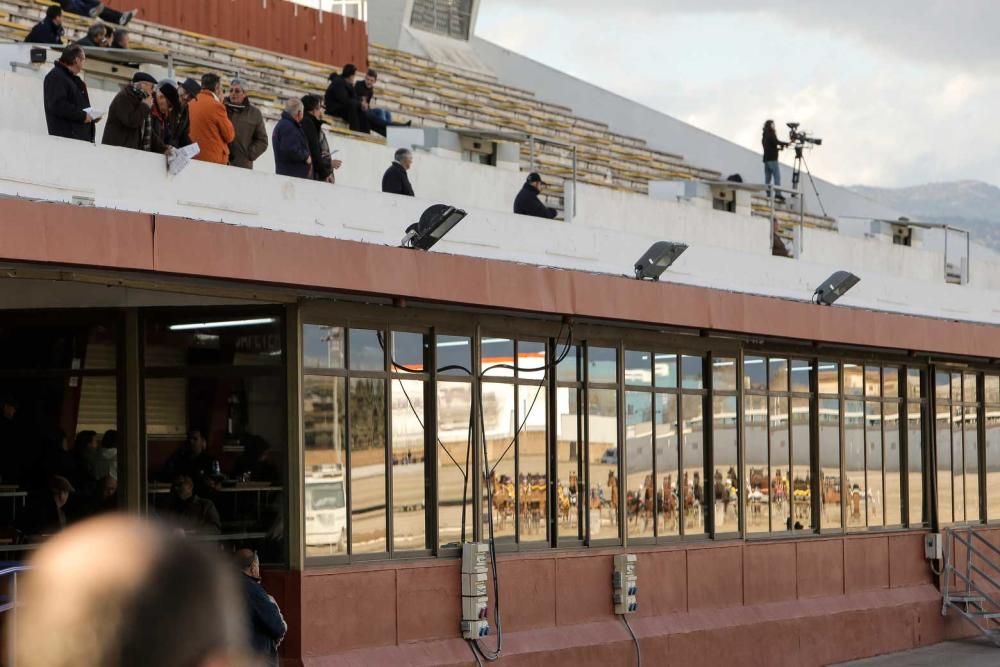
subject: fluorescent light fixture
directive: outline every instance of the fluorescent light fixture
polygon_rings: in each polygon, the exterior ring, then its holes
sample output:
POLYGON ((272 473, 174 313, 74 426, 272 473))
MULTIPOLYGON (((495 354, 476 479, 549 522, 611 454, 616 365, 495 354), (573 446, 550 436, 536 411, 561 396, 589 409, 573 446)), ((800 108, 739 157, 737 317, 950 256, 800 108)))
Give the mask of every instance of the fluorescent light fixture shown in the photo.
POLYGON ((401 246, 424 250, 428 250, 449 232, 456 225, 467 216, 466 212, 453 206, 437 204, 426 209, 421 216, 419 221, 408 227, 405 235, 401 242, 401 246))
POLYGON ((276 322, 276 318, 256 318, 252 319, 234 320, 211 322, 206 322, 169 325, 170 331, 186 331, 207 329, 230 328, 254 326, 268 324, 272 324, 276 322))
POLYGON ((679 256, 689 248, 686 244, 661 241, 653 244, 635 264, 634 269, 636 279, 658 281, 661 274, 674 263, 679 256))
POLYGON ((469 346, 470 342, 468 339, 463 339, 459 340, 441 341, 436 343, 436 347, 440 348, 449 347, 456 347, 469 346))

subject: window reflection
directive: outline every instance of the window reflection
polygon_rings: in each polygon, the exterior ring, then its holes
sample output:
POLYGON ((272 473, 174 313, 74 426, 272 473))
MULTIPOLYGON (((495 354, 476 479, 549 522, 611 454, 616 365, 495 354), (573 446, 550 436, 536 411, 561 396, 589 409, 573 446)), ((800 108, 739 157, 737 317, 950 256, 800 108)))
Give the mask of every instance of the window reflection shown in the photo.
MULTIPOLYGON (((511 384, 487 383, 482 385, 482 414, 490 478, 483 483, 483 506, 488 508, 487 483, 492 487, 494 537, 498 544, 513 544, 515 536, 516 495, 515 446, 516 415, 515 410, 515 387, 511 384)), ((489 534, 484 515, 484 536, 489 534)))
POLYGON ((738 474, 738 434, 739 422, 737 410, 737 400, 735 396, 724 396, 713 399, 713 454, 714 472, 713 487, 715 503, 715 533, 731 533, 739 530, 740 490, 738 474))
POLYGON ((619 535, 617 522, 619 493, 618 466, 619 453, 617 427, 617 391, 613 389, 590 389, 588 393, 589 475, 590 485, 588 499, 590 540, 616 539, 619 535))
POLYGON ((767 397, 747 394, 744 398, 744 422, 746 471, 745 475, 747 495, 747 509, 746 530, 751 533, 767 532, 770 528, 769 521, 770 475, 768 465, 768 432, 767 397))
POLYGON ((923 434, 923 415, 924 407, 919 403, 907 403, 907 437, 909 520, 909 526, 919 526, 925 523, 923 508, 923 449, 924 445, 923 434))
POLYGON ((604 347, 590 347, 588 350, 588 382, 593 383, 613 383, 617 382, 617 353, 614 348, 604 347))
POLYGON ((794 530, 809 530, 814 526, 812 512, 812 483, 810 464, 811 459, 810 448, 810 400, 805 398, 796 398, 791 400, 792 406, 792 480, 790 495, 792 506, 792 521, 794 530))
POLYGON ((883 418, 884 440, 884 490, 885 526, 895 527, 902 525, 902 507, 900 451, 900 425, 899 404, 895 402, 888 402, 884 404, 883 418))
POLYGON ((790 509, 790 458, 789 415, 788 398, 770 398, 769 432, 769 459, 770 469, 769 490, 770 512, 770 530, 775 533, 792 529, 790 509))
POLYGON ((685 389, 701 389, 703 386, 703 358, 696 356, 690 356, 686 355, 682 357, 682 387, 685 389))
POLYGON ((682 425, 683 447, 682 459, 684 467, 682 486, 684 495, 685 535, 699 535, 705 533, 705 502, 707 498, 707 482, 704 478, 705 462, 703 404, 703 397, 696 395, 684 395, 682 405, 682 425))
POLYGON ((883 508, 884 502, 882 469, 883 459, 882 426, 882 407, 881 403, 869 401, 866 405, 865 424, 866 453, 866 463, 867 471, 865 488, 867 512, 867 525, 871 527, 884 526, 884 515, 883 508))
POLYGON ((557 412, 554 422, 556 430, 556 491, 557 535, 560 540, 580 540, 584 539, 582 514, 585 503, 581 502, 579 496, 583 492, 581 463, 582 459, 582 428, 579 390, 571 387, 558 387, 556 399, 557 412))
POLYGON ((767 360, 763 357, 747 356, 744 360, 744 389, 755 391, 766 391, 768 373, 767 360))
POLYGON ((843 364, 843 390, 845 395, 854 396, 859 396, 863 395, 864 387, 864 379, 862 369, 860 366, 853 364, 843 364))
POLYGON ((737 389, 736 378, 736 361, 734 358, 720 357, 713 360, 713 389, 716 391, 734 391, 737 389))
POLYGON ((664 393, 655 395, 656 447, 656 479, 659 484, 658 494, 659 514, 658 536, 676 536, 680 534, 680 524, 681 508, 678 495, 679 455, 678 418, 677 395, 664 393))
POLYGON ((819 402, 820 474, 820 502, 821 510, 820 525, 823 530, 838 530, 842 527, 841 516, 841 501, 843 493, 841 482, 840 459, 840 407, 839 399, 823 398, 819 402))
POLYGON ((348 408, 350 457, 351 548, 352 554, 369 553, 385 553, 388 548, 386 533, 386 487, 385 381, 365 378, 351 378, 349 385, 349 404, 348 408))
POLYGON ((985 443, 987 519, 991 521, 1000 519, 1000 397, 987 390, 987 394, 993 402, 985 407, 985 443))
POLYGON ((652 382, 652 352, 646 352, 627 350, 625 353, 625 383, 631 385, 649 386, 652 382))
POLYGON ((518 386, 519 408, 519 418, 522 424, 522 429, 518 437, 519 530, 519 543, 544 542, 548 541, 546 456, 547 446, 546 415, 547 411, 546 388, 523 383, 518 386))
MULTIPOLYGON (((954 502, 953 506, 955 522, 966 522, 965 512, 966 508, 966 480, 964 472, 964 450, 962 420, 962 406, 953 406, 951 412, 951 439, 952 483, 954 502)), ((952 376, 960 378, 960 373, 952 376)), ((962 396, 959 392, 957 396, 962 396)))
POLYGON ((847 401, 844 405, 844 422, 845 490, 847 497, 846 501, 847 529, 852 530, 864 529, 866 525, 867 511, 865 448, 865 435, 864 404, 859 401, 847 401))
POLYGON ((677 355, 673 354, 659 353, 654 354, 654 364, 655 384, 657 388, 677 388, 678 384, 678 376, 677 355))
POLYGON ((810 362, 803 360, 792 360, 791 364, 790 375, 791 380, 790 391, 798 393, 809 393, 811 390, 810 384, 812 365, 810 362))
POLYGON ((308 324, 303 326, 303 366, 307 368, 322 368, 326 369, 343 368, 344 364, 344 332, 342 328, 308 324))
POLYGON ((645 392, 627 392, 626 397, 626 454, 627 468, 625 480, 626 488, 626 502, 627 530, 630 538, 653 538, 655 525, 654 512, 656 486, 653 471, 653 395, 645 392))
POLYGON ((768 363, 769 391, 788 391, 788 363, 786 359, 774 358, 769 358, 768 363))
POLYGON ((400 551, 428 549, 432 547, 427 537, 426 524, 424 419, 424 385, 423 381, 394 379, 391 384, 392 464, 393 550, 400 551))
POLYGON ((979 495, 978 421, 976 408, 967 406, 964 410, 964 452, 965 474, 965 504, 966 522, 978 522, 980 518, 979 495))
POLYGON ((305 546, 307 557, 347 553, 347 516, 345 472, 346 468, 345 397, 345 379, 340 377, 307 376, 303 380, 303 431, 305 476, 304 483, 305 546))
POLYGON ((471 433, 472 393, 470 384, 457 382, 439 382, 437 389, 438 432, 437 471, 438 503, 438 528, 439 544, 444 547, 458 547, 464 535, 467 540, 472 538, 473 514, 471 479, 465 472, 472 468, 466 464, 471 433))
MULTIPOLYGON (((947 404, 941 405, 939 403, 936 418, 937 468, 938 506, 938 514, 941 524, 949 524, 955 521, 953 495, 951 426, 950 409, 947 404)), ((938 373, 937 376, 939 380, 943 374, 938 373)))

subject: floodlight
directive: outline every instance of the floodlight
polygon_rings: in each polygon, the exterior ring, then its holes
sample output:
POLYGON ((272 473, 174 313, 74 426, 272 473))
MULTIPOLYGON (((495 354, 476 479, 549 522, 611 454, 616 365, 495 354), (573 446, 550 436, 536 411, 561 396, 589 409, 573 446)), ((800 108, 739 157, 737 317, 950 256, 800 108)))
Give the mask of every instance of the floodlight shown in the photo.
POLYGON ((850 289, 860 281, 860 278, 847 271, 837 271, 823 282, 815 291, 813 297, 814 302, 821 305, 831 305, 850 289))
POLYGON ((653 244, 635 264, 634 270, 636 279, 658 281, 659 277, 688 248, 687 244, 662 241, 653 244))
POLYGON ((436 204, 426 209, 421 216, 419 222, 409 226, 406 231, 406 236, 402 239, 401 246, 428 250, 440 240, 456 225, 468 215, 465 211, 448 205, 436 204))

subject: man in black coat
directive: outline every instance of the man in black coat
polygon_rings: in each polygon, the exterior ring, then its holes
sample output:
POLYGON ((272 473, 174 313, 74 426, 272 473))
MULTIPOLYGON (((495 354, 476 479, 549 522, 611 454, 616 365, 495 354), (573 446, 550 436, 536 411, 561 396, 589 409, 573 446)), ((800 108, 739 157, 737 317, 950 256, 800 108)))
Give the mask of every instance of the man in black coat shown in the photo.
POLYGON ((50 44, 61 45, 63 41, 64 29, 62 25, 62 8, 58 5, 51 5, 46 11, 46 17, 40 22, 33 27, 24 41, 27 43, 50 44))
POLYGON ((344 120, 352 131, 370 133, 370 127, 369 120, 357 95, 354 84, 357 70, 354 64, 346 64, 343 69, 341 74, 331 74, 329 78, 330 84, 325 94, 325 100, 326 113, 344 120))
POLYGON ((156 135, 152 130, 152 119, 151 114, 154 101, 153 93, 157 84, 156 79, 146 72, 137 72, 133 75, 132 82, 121 90, 110 105, 107 124, 102 139, 102 144, 155 152, 163 154, 167 148, 161 135, 156 135))
POLYGON ((334 171, 340 167, 342 162, 333 158, 323 126, 327 122, 323 121, 323 100, 317 95, 307 95, 302 98, 304 113, 302 125, 309 147, 313 169, 313 180, 334 183, 334 171))
POLYGON ((557 212, 554 208, 547 207, 539 200, 539 194, 544 183, 538 173, 531 172, 514 201, 514 213, 536 217, 551 219, 556 218, 557 212))
POLYGON ((260 581, 260 566, 257 554, 249 549, 240 549, 236 555, 237 562, 242 574, 242 581, 247 604, 248 619, 252 650, 270 665, 278 665, 277 648, 287 632, 288 627, 274 598, 266 592, 260 581))
POLYGON ((94 126, 95 118, 87 111, 91 106, 86 85, 78 75, 83 69, 86 56, 82 48, 76 45, 71 45, 64 50, 51 71, 45 76, 43 88, 46 119, 49 135, 93 142, 95 135, 94 126))
POLYGON ((383 175, 381 192, 414 197, 414 192, 409 180, 407 172, 412 167, 413 157, 411 150, 404 148, 400 148, 395 153, 393 162, 383 175))

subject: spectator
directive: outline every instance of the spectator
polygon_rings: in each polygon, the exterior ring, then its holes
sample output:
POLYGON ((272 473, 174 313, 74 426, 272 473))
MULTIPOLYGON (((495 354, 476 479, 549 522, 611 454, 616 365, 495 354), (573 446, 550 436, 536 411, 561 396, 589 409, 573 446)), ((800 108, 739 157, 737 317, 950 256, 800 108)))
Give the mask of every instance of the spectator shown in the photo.
POLYGON ((136 72, 132 78, 132 83, 121 90, 111 103, 108 116, 108 123, 101 142, 105 145, 117 146, 158 153, 166 153, 167 146, 153 130, 152 110, 154 103, 153 93, 156 89, 156 80, 146 72, 136 72))
POLYGON ((10 642, 18 667, 130 667, 220 667, 252 664, 238 578, 210 548, 169 531, 153 522, 118 515, 89 520, 69 529, 43 546, 31 560, 32 569, 18 582, 18 623, 10 642))
POLYGON ((161 475, 161 481, 172 481, 179 475, 186 475, 196 482, 201 490, 203 482, 213 471, 213 461, 208 452, 208 443, 201 428, 192 428, 189 433, 187 441, 170 456, 164 465, 161 475))
POLYGON ((62 8, 58 5, 52 5, 47 8, 45 18, 33 27, 24 41, 27 43, 50 44, 60 45, 63 44, 64 29, 62 23, 62 8))
POLYGON ((277 655, 278 646, 287 632, 288 627, 274 598, 266 592, 261 583, 259 558, 256 552, 244 548, 236 552, 237 563, 242 573, 243 587, 247 605, 248 621, 252 650, 263 660, 265 665, 276 667, 279 663, 277 655))
POLYGON ((386 136, 386 127, 391 126, 411 126, 412 122, 408 120, 404 123, 393 123, 391 111, 381 108, 375 108, 373 104, 378 74, 374 69, 368 69, 363 80, 358 80, 355 85, 355 91, 364 111, 368 117, 371 128, 382 136, 386 136))
POLYGON ((340 75, 334 73, 329 76, 330 83, 325 95, 325 105, 327 114, 343 119, 352 131, 367 133, 371 131, 367 116, 357 95, 354 85, 357 69, 354 64, 347 64, 340 75))
POLYGON ((180 147, 178 140, 173 133, 175 131, 171 120, 174 116, 175 111, 180 110, 181 104, 178 91, 174 83, 169 80, 161 80, 154 92, 154 102, 151 112, 152 130, 155 142, 161 143, 166 147, 180 147))
POLYGON ((263 117, 259 109, 250 103, 246 86, 242 80, 234 79, 230 85, 229 95, 224 101, 229 118, 235 130, 235 137, 229 146, 230 150, 229 165, 252 170, 254 161, 260 157, 268 148, 268 136, 263 117))
MULTIPOLYGON (((762 135, 763 160, 764 166, 765 183, 768 187, 767 194, 771 196, 771 186, 772 178, 775 186, 781 188, 781 173, 778 159, 780 150, 784 149, 788 144, 779 140, 776 132, 774 120, 767 120, 763 126, 762 135)), ((784 201, 783 195, 778 191, 775 197, 778 201, 784 201)))
POLYGON ((167 132, 171 139, 170 145, 180 148, 191 144, 189 106, 190 102, 196 99, 201 90, 201 86, 193 78, 188 78, 177 87, 178 99, 179 104, 172 109, 168 118, 167 132))
POLYGON ((79 76, 83 69, 86 57, 83 49, 77 45, 70 45, 64 49, 60 57, 44 79, 44 103, 48 133, 54 136, 93 142, 95 137, 94 124, 87 86, 79 76))
POLYGON ((539 200, 539 194, 544 183, 538 173, 531 172, 514 200, 514 213, 536 217, 552 219, 556 217, 557 211, 553 208, 547 207, 539 200))
POLYGON ((130 49, 130 34, 125 28, 119 28, 114 30, 110 45, 111 48, 120 49, 130 49))
POLYGON ((75 492, 73 485, 64 477, 57 475, 52 475, 48 479, 44 489, 29 494, 25 502, 25 507, 17 519, 18 529, 25 537, 31 541, 59 532, 67 523, 65 508, 71 494, 75 492))
POLYGON ((138 9, 125 12, 121 12, 107 7, 105 3, 99 0, 60 0, 63 9, 70 13, 93 18, 99 18, 104 21, 123 26, 129 23, 138 13, 138 9))
POLYGON ((109 43, 107 36, 107 32, 104 24, 99 21, 90 26, 85 36, 74 43, 80 46, 90 48, 106 48, 109 43))
POLYGON ((245 434, 241 439, 244 449, 243 453, 238 457, 233 466, 232 471, 235 478, 249 481, 277 483, 281 477, 278 468, 271 460, 272 449, 269 443, 262 437, 252 434, 245 434))
POLYGON ((384 173, 382 181, 382 192, 407 196, 415 196, 407 174, 413 163, 413 154, 409 149, 401 148, 394 153, 394 161, 384 173))
POLYGON ((229 164, 229 144, 235 139, 235 130, 228 116, 221 97, 221 81, 218 75, 211 73, 202 76, 201 91, 188 107, 190 118, 190 139, 199 145, 200 151, 196 159, 207 162, 224 165, 229 164))
POLYGON ((302 100, 292 98, 287 101, 281 118, 274 128, 272 138, 272 143, 277 174, 306 179, 311 178, 312 168, 312 162, 308 142, 302 124, 304 114, 302 100))
POLYGON ((166 514, 173 517, 185 532, 204 534, 219 534, 221 530, 221 520, 215 504, 210 500, 202 498, 195 494, 193 480, 188 475, 179 475, 172 481, 170 498, 164 508, 166 514))
POLYGON ((332 159, 332 155, 325 132, 322 126, 326 123, 323 119, 323 101, 318 95, 307 95, 302 98, 304 110, 304 117, 302 124, 308 144, 313 168, 313 180, 334 183, 334 171, 342 165, 341 161, 332 159))

